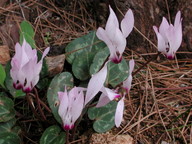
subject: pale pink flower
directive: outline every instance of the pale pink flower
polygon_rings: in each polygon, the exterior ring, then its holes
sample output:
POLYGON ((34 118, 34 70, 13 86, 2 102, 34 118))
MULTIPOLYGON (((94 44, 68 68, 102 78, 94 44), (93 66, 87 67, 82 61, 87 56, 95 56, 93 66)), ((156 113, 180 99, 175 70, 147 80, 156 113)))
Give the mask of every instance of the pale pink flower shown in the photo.
POLYGON ((62 120, 63 125, 63 129, 65 130, 69 130, 73 128, 76 120, 78 119, 81 114, 84 107, 84 95, 83 91, 87 90, 85 88, 77 87, 73 87, 68 93, 66 89, 66 87, 64 92, 58 92, 58 96, 60 103, 59 107, 58 112, 62 120))
POLYGON ((134 67, 135 63, 133 59, 129 61, 129 73, 128 77, 123 83, 123 87, 127 92, 128 93, 131 88, 132 78, 132 74, 134 67))
POLYGON ((12 67, 10 71, 10 74, 13 80, 13 84, 14 88, 19 89, 23 89, 24 92, 30 92, 37 83, 39 80, 39 75, 42 67, 43 59, 47 54, 49 52, 49 48, 45 49, 45 50, 40 61, 38 63, 37 51, 36 49, 32 49, 30 45, 27 43, 25 39, 24 40, 22 46, 18 43, 15 46, 15 54, 11 61, 11 65, 12 67))
POLYGON ((178 11, 175 18, 174 25, 168 23, 167 19, 164 16, 159 28, 159 29, 155 26, 153 26, 153 28, 156 34, 158 42, 158 51, 164 53, 167 57, 169 59, 173 59, 175 55, 176 52, 180 46, 182 41, 182 27, 181 23, 182 21, 181 17, 181 13, 182 12, 178 11))
POLYGON ((110 51, 110 55, 109 59, 113 62, 116 63, 120 63, 122 59, 122 55, 125 49, 126 45, 126 39, 132 30, 134 25, 134 17, 131 9, 128 10, 123 19, 121 22, 121 31, 119 28, 119 23, 117 18, 114 12, 110 6, 109 5, 110 13, 110 14, 106 24, 105 31, 103 28, 99 27, 96 33, 97 37, 101 40, 105 42, 108 47, 110 51))

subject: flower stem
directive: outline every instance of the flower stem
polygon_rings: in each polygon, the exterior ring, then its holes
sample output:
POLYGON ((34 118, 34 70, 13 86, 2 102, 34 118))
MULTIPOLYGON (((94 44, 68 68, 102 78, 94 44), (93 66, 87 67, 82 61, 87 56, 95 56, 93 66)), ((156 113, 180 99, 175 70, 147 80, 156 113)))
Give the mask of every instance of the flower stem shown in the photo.
POLYGON ((34 107, 34 105, 30 96, 29 93, 26 93, 26 98, 29 105, 34 115, 39 119, 39 116, 36 111, 34 107))
POLYGON ((148 65, 146 64, 148 64, 152 61, 156 59, 157 59, 157 58, 161 53, 162 52, 158 52, 156 55, 156 57, 154 58, 149 59, 146 63, 143 64, 140 68, 135 71, 132 75, 133 76, 136 74, 142 69, 146 66, 148 65))
POLYGON ((66 144, 69 144, 69 130, 66 130, 66 144))
POLYGON ((46 120, 46 118, 43 111, 42 110, 40 105, 40 101, 37 90, 34 86, 34 88, 36 99, 37 106, 41 116, 43 119, 44 120, 46 120))

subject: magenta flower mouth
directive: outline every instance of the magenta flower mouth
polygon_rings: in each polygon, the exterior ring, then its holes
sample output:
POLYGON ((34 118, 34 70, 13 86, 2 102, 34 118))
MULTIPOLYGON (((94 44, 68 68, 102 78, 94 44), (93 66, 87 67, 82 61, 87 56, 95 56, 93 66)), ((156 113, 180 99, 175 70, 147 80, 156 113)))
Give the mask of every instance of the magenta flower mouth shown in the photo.
POLYGON ((74 125, 64 125, 63 128, 65 130, 70 130, 74 128, 74 125))
POLYGON ((116 64, 120 63, 122 61, 122 57, 118 58, 116 58, 112 59, 112 62, 116 64))
POLYGON ((32 89, 28 87, 28 88, 23 89, 23 90, 25 93, 29 93, 31 90, 32 89))
POLYGON ((170 55, 166 57, 170 60, 173 60, 174 58, 174 56, 170 55))
POLYGON ((22 89, 23 86, 21 84, 17 84, 13 83, 13 87, 18 90, 21 89, 22 89))

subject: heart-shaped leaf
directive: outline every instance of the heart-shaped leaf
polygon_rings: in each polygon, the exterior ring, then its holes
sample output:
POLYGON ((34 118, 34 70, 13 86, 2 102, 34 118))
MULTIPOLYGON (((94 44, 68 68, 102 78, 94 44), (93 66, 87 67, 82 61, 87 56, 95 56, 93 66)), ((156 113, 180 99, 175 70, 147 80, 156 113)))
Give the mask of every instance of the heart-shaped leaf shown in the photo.
POLYGON ((20 142, 20 138, 16 133, 8 132, 3 132, 5 133, 1 133, 0 136, 0 144, 20 144, 21 140, 20 142))
POLYGON ((90 75, 92 75, 99 71, 104 64, 104 63, 109 55, 109 50, 107 47, 102 50, 98 52, 97 53, 94 58, 93 61, 93 62, 90 67, 90 75))
POLYGON ((65 133, 60 130, 62 129, 58 126, 54 125, 52 126, 51 126, 45 130, 40 140, 40 144, 64 144, 65 142, 65 133))
POLYGON ((23 42, 23 38, 25 38, 26 42, 30 43, 29 44, 32 48, 36 48, 35 44, 34 37, 35 34, 32 26, 29 22, 24 20, 20 25, 21 30, 20 33, 20 44, 24 43, 23 42))
POLYGON ((111 61, 108 65, 108 74, 107 78, 106 83, 111 85, 112 87, 116 87, 116 86, 124 81, 128 76, 128 71, 129 69, 127 64, 124 58, 121 62, 122 63, 116 64, 115 64, 112 62, 111 61))
POLYGON ((15 115, 14 105, 13 101, 9 98, 5 96, 1 96, 0 99, 0 122, 4 122, 8 121, 14 117, 15 115))
POLYGON ((101 133, 105 132, 109 130, 115 126, 114 118, 117 105, 117 102, 113 101, 111 101, 111 102, 104 106, 99 108, 94 107, 89 109, 88 112, 88 116, 91 120, 95 120, 94 124, 93 125, 94 130, 99 133, 101 133))
POLYGON ((15 125, 16 121, 16 119, 14 118, 6 122, 1 122, 0 125, 0 131, 1 129, 0 134, 6 132, 11 132, 12 131, 12 127, 15 125))
POLYGON ((93 59, 94 57, 97 52, 105 48, 106 47, 105 43, 104 43, 97 38, 95 32, 90 32, 90 33, 86 35, 76 39, 67 45, 66 49, 66 53, 67 57, 66 58, 69 63, 72 64, 72 70, 75 76, 76 77, 82 81, 88 79, 90 76, 89 71, 91 63, 92 65, 93 59))

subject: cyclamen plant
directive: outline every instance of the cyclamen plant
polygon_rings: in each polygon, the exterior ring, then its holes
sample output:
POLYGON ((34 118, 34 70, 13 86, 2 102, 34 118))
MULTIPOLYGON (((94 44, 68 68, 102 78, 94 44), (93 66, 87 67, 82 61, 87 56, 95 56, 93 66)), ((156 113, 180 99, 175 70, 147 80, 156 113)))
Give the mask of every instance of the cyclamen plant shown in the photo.
MULTIPOLYGON (((73 77, 70 73, 58 75, 53 78, 48 90, 47 99, 55 118, 62 126, 62 127, 66 132, 66 142, 68 143, 70 129, 75 134, 77 124, 82 118, 84 113, 88 111, 92 108, 98 109, 102 107, 107 107, 107 105, 114 102, 115 104, 113 108, 114 112, 111 118, 113 121, 112 126, 120 127, 123 118, 123 114, 125 105, 124 100, 129 93, 131 88, 133 76, 136 73, 133 73, 135 63, 134 59, 129 60, 129 66, 123 57, 123 53, 127 44, 127 38, 131 32, 134 26, 134 17, 131 8, 127 11, 120 24, 119 23, 117 17, 111 7, 109 5, 110 14, 106 24, 105 29, 99 27, 95 33, 92 33, 93 37, 90 41, 91 41, 92 46, 95 40, 98 45, 94 47, 95 46, 86 47, 88 51, 78 50, 73 53, 75 53, 70 60, 71 64, 73 63, 77 69, 80 67, 91 69, 90 62, 94 64, 94 60, 100 64, 93 73, 90 72, 88 77, 90 78, 86 88, 73 85, 73 77), (114 72, 122 74, 117 76, 117 82, 114 84, 110 82, 111 67, 117 67, 114 72), (84 64, 84 61, 80 63, 76 64, 80 55, 84 55, 89 63, 84 64), (97 60, 97 56, 102 59, 97 60), (104 56, 99 53, 103 52, 104 56), (99 101, 96 101, 98 97, 99 101), (100 44, 98 44, 99 40, 100 44)), ((41 101, 38 97, 37 91, 35 88, 40 78, 40 72, 42 68, 44 58, 49 52, 50 48, 46 48, 42 55, 41 59, 38 62, 37 50, 32 48, 28 42, 24 38, 21 46, 18 42, 15 46, 15 54, 11 61, 11 67, 10 74, 13 80, 13 87, 16 89, 22 89, 28 97, 30 95, 35 96, 31 92, 34 88, 37 102, 41 101)), ((168 59, 173 59, 177 50, 181 46, 182 37, 181 12, 179 11, 176 15, 174 25, 168 23, 164 16, 159 28, 159 30, 155 25, 153 28, 156 34, 158 42, 158 51, 166 55, 168 59)), ((40 105, 38 102, 38 111, 40 108, 40 114, 43 116, 40 105)), ((41 139, 48 137, 45 133, 41 139)), ((74 51, 74 45, 72 45, 71 51, 74 51)), ((83 38, 86 44, 87 38, 83 38)), ((79 49, 79 42, 77 46, 79 49)), ((78 71, 81 73, 82 69, 78 71)), ((112 111, 110 108, 108 111, 112 111)), ((105 130, 99 132, 105 132, 105 130)), ((40 144, 44 144, 41 141, 40 144)))

